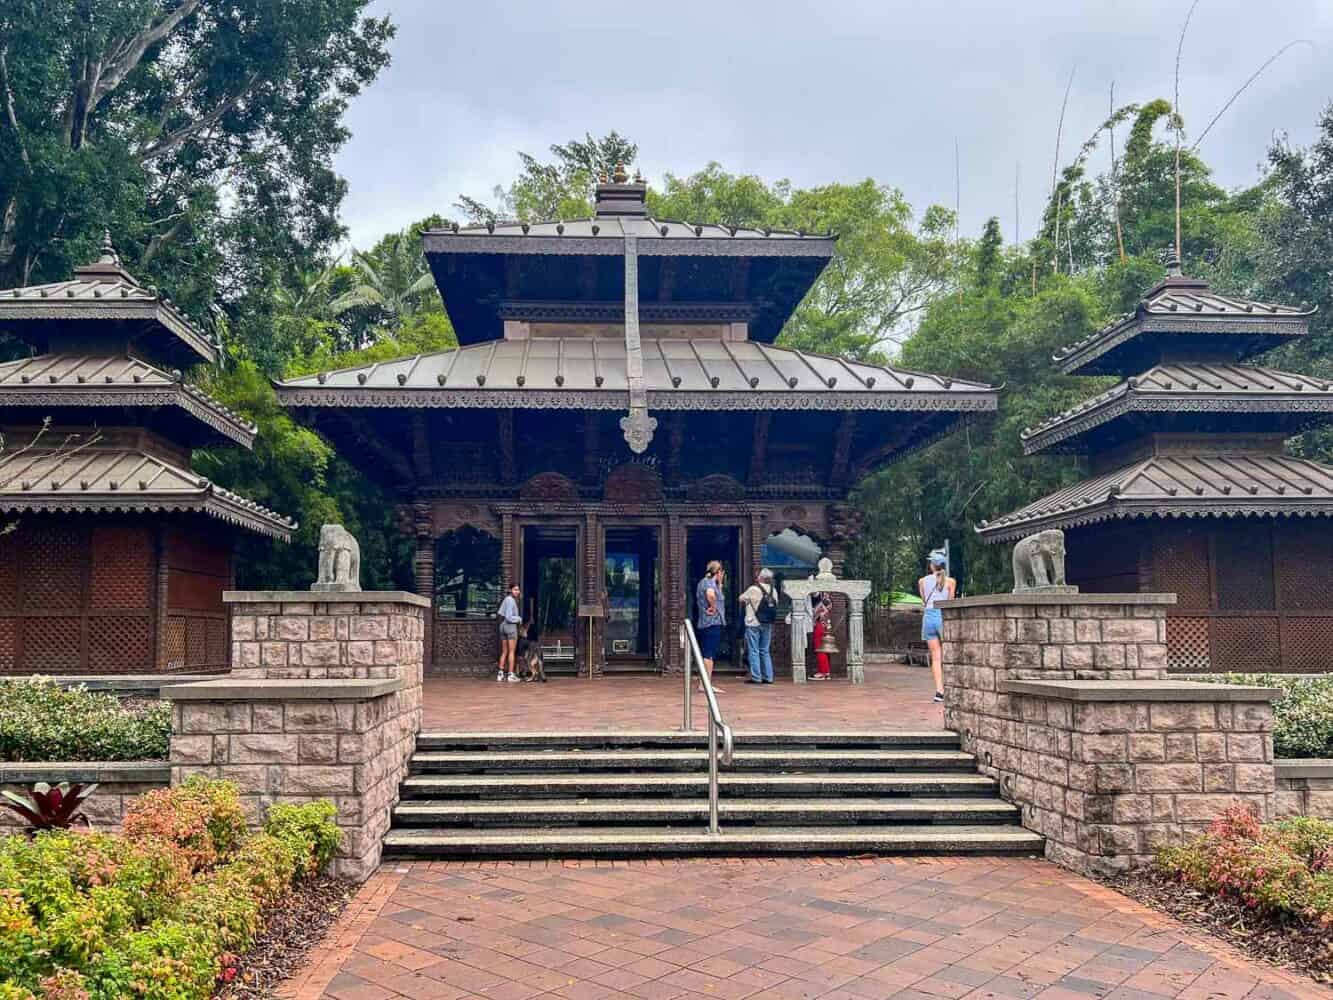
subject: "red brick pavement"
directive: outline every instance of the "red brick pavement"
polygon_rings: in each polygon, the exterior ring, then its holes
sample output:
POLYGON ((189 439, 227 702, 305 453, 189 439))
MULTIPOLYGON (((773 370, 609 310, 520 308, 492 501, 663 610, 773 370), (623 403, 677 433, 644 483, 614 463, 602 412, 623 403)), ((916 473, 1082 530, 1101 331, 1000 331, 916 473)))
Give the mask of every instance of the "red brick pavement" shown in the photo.
POLYGON ((624 997, 654 1000, 673 998, 980 1000, 1035 998, 1042 1000, 1327 1000, 1333 993, 1305 978, 1250 963, 1226 946, 1106 889, 1042 861, 992 858, 901 858, 592 862, 423 862, 385 867, 367 883, 321 949, 279 995, 292 1000, 389 1000, 400 997, 424 1000, 624 997))
MULTIPOLYGON (((591 681, 560 677, 547 684, 498 684, 492 679, 427 677, 424 693, 424 729, 431 730, 474 731, 571 730, 670 730, 680 727, 682 710, 682 679, 678 676, 608 676, 591 681)), ((748 685, 738 677, 719 677, 720 701, 726 721, 737 731, 864 730, 930 730, 943 728, 943 707, 931 701, 933 693, 929 669, 902 665, 867 665, 865 685, 852 686, 843 679, 797 685, 785 680, 772 685, 748 685)), ((707 727, 703 698, 696 693, 693 712, 694 728, 707 727)))

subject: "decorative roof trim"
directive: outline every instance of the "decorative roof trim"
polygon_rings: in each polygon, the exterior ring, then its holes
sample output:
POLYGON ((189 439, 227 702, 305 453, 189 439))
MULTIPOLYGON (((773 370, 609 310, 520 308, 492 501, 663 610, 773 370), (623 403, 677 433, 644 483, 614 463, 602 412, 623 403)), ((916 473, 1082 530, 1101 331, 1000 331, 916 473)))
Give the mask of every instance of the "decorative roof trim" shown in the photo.
POLYGON ((1111 389, 1020 433, 1026 455, 1039 453, 1131 413, 1245 413, 1333 414, 1333 383, 1258 367, 1228 366, 1228 372, 1247 371, 1256 379, 1287 380, 1287 388, 1266 390, 1171 389, 1143 387, 1158 369, 1120 383, 1111 389), (1309 392, 1296 386, 1310 386, 1309 392))
MULTIPOLYGON (((624 322, 624 303, 616 301, 584 302, 574 301, 519 301, 502 301, 496 310, 499 318, 536 322, 580 321, 585 322, 624 322)), ((749 303, 721 302, 714 303, 692 302, 641 302, 638 311, 642 322, 744 322, 754 318, 758 311, 749 303)))
POLYGON ((12 384, 0 381, 0 407, 21 406, 48 407, 94 407, 127 406, 132 407, 177 406, 225 438, 248 449, 252 448, 257 432, 257 428, 195 386, 173 380, 165 373, 158 372, 167 382, 159 384, 112 383, 108 384, 12 384))
POLYGON ((282 541, 289 541, 297 524, 261 507, 265 514, 260 514, 235 502, 234 496, 220 489, 211 494, 171 498, 150 496, 132 500, 126 496, 77 497, 58 493, 44 495, 34 492, 20 496, 0 493, 0 512, 71 513, 203 513, 233 525, 282 541))
POLYGON ((1268 517, 1286 516, 1303 517, 1333 517, 1333 498, 1317 501, 1260 502, 1249 504, 1228 498, 1224 501, 1186 501, 1169 505, 1156 501, 1139 501, 1117 498, 1088 505, 1077 510, 1032 517, 1019 523, 1003 526, 976 526, 973 530, 988 543, 1014 541, 1045 529, 1056 528, 1064 529, 1112 520, 1159 518, 1228 518, 1245 516, 1268 517))
POLYGON ((215 364, 218 359, 216 347, 174 306, 159 298, 117 300, 108 297, 92 300, 82 298, 70 300, 60 298, 53 294, 44 299, 9 298, 0 291, 0 323, 35 320, 119 320, 154 321, 178 338, 206 363, 215 364))
MULTIPOLYGON (((520 388, 490 390, 474 389, 421 388, 312 387, 275 383, 275 391, 284 406, 385 408, 560 409, 617 410, 626 407, 626 390, 597 391, 520 388)), ((996 411, 999 390, 988 387, 980 389, 933 392, 905 390, 866 391, 849 393, 811 388, 800 392, 751 391, 689 391, 649 390, 648 401, 649 410, 780 410, 879 411, 996 411)))
MULTIPOLYGON (((606 225, 604 235, 590 236, 505 235, 462 231, 457 234, 434 231, 423 232, 425 254, 451 254, 593 256, 619 256, 623 248, 623 234, 618 225, 606 225)), ((808 237, 767 238, 760 236, 710 237, 653 237, 644 235, 640 256, 772 257, 831 258, 835 241, 830 237, 808 237)))

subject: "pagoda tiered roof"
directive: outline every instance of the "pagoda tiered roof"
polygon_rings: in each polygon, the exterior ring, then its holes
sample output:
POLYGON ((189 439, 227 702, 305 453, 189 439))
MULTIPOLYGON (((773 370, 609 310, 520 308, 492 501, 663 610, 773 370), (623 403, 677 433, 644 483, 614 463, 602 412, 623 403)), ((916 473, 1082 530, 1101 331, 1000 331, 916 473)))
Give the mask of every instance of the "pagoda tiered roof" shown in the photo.
POLYGON ((216 345, 167 298, 156 289, 142 284, 124 268, 107 235, 98 262, 75 268, 71 280, 0 290, 0 330, 32 343, 40 352, 58 350, 52 340, 59 342, 130 341, 154 361, 185 366, 198 362, 217 363, 216 345))
POLYGON ((1247 431, 1279 431, 1292 434, 1333 417, 1333 385, 1328 380, 1249 365, 1179 362, 1158 365, 1020 433, 1026 455, 1043 451, 1080 452, 1095 451, 1099 443, 1116 444, 1129 437, 1171 422, 1173 430, 1213 430, 1220 414, 1232 428, 1243 422, 1247 431))
POLYGON ((1205 281, 1181 276, 1178 263, 1172 261, 1168 276, 1147 292, 1131 314, 1122 316, 1097 332, 1057 352, 1052 359, 1063 374, 1098 375, 1133 375, 1166 359, 1187 357, 1240 360, 1270 349, 1292 337, 1305 336, 1314 308, 1271 304, 1222 295, 1211 290, 1205 281))
MULTIPOLYGON (((280 401, 293 406, 573 408, 622 409, 628 385, 625 341, 603 337, 576 339, 559 338, 498 341, 291 379, 276 386, 280 401)), ((726 409, 929 410, 987 411, 996 408, 997 391, 989 385, 825 356, 748 341, 645 337, 642 342, 644 378, 650 410, 726 409)))
POLYGON ((1157 454, 1059 490, 994 520, 980 522, 977 531, 991 542, 1012 541, 1049 528, 1065 529, 1107 520, 1150 517, 1187 518, 1258 515, 1333 516, 1333 468, 1283 454, 1219 454, 1157 454))
POLYGON ((64 446, 53 437, 49 447, 40 438, 34 446, 13 448, 0 455, 0 512, 197 512, 277 539, 288 540, 296 524, 266 507, 223 488, 187 468, 139 448, 97 444, 64 446))
POLYGON ((173 407, 199 426, 191 433, 174 435, 197 445, 228 441, 250 449, 257 432, 256 426, 200 389, 184 381, 181 371, 168 372, 127 354, 58 354, 41 355, 0 364, 0 407, 39 407, 45 417, 53 410, 89 407, 173 407))

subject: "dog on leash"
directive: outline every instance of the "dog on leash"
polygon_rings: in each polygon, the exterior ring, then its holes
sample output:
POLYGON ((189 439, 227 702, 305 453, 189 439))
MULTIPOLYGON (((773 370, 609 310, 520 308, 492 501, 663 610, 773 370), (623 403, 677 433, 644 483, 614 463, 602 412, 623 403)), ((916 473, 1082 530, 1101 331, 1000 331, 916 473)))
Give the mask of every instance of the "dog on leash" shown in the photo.
POLYGON ((540 632, 535 622, 527 621, 520 632, 521 640, 515 654, 519 667, 518 672, 522 682, 547 682, 544 666, 544 659, 540 642, 540 632))

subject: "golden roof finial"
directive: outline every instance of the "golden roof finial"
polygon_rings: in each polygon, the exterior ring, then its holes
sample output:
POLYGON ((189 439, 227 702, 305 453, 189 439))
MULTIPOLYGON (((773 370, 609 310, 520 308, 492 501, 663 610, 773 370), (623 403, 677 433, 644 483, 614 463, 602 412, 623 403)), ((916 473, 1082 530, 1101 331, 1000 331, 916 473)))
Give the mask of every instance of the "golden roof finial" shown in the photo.
POLYGON ((618 163, 615 168, 613 179, 615 183, 620 184, 626 183, 628 179, 623 163, 618 163))

